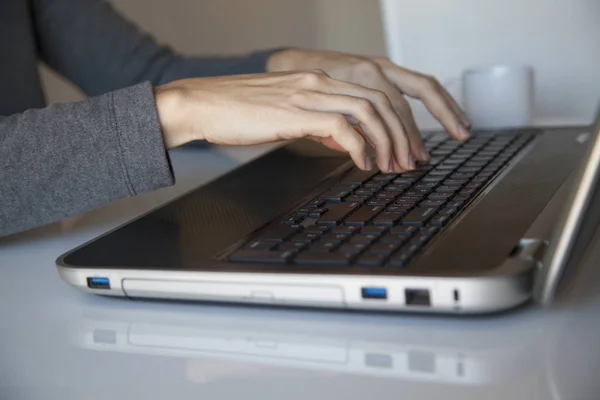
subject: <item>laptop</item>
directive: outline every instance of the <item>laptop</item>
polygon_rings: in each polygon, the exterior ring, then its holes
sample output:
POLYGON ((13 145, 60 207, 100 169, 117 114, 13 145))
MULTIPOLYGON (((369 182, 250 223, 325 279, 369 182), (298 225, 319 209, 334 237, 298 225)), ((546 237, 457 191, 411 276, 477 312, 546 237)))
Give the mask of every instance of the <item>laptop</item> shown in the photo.
POLYGON ((523 129, 475 132, 467 142, 454 141, 444 132, 425 133, 423 137, 432 157, 430 162, 404 174, 359 171, 346 156, 309 140, 292 141, 59 257, 56 264, 61 278, 78 289, 94 294, 142 299, 164 299, 346 309, 458 314, 480 314, 512 309, 533 299, 540 304, 551 304, 564 272, 572 269, 598 225, 598 208, 591 207, 598 200, 597 185, 600 156, 600 112, 594 125, 583 130, 551 129, 523 129))

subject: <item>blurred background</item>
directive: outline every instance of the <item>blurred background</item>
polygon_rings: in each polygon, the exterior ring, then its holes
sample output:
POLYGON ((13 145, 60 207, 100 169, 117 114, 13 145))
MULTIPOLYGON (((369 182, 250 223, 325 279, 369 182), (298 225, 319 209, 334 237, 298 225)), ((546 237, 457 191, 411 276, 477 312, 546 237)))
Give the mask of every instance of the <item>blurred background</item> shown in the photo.
MULTIPOLYGON (((232 54, 285 45, 317 49, 329 49, 369 55, 386 55, 404 66, 434 75, 443 83, 459 76, 463 69, 497 64, 529 64, 535 68, 535 98, 536 122, 543 124, 585 124, 592 120, 600 92, 600 0, 297 0, 112 0, 113 5, 162 42, 185 54, 232 54)), ((79 91, 55 74, 43 67, 44 82, 50 102, 75 101, 83 97, 79 91)), ((438 127, 421 106, 413 102, 416 117, 422 128, 438 127)), ((448 89, 459 97, 456 86, 448 89)))

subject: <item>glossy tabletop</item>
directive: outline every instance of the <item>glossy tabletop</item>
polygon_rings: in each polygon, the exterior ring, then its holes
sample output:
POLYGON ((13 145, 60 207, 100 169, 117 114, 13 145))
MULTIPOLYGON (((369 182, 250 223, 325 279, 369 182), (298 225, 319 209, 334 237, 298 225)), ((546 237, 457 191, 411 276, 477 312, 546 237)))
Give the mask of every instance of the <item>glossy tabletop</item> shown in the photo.
POLYGON ((178 183, 173 187, 120 201, 70 220, 0 240, 0 400, 29 399, 220 399, 531 399, 600 399, 600 234, 595 240, 581 266, 552 309, 542 309, 532 304, 498 315, 479 317, 449 317, 265 308, 191 303, 140 301, 99 297, 78 292, 59 279, 54 262, 58 255, 223 173, 264 151, 269 146, 243 149, 188 147, 171 152, 178 183))

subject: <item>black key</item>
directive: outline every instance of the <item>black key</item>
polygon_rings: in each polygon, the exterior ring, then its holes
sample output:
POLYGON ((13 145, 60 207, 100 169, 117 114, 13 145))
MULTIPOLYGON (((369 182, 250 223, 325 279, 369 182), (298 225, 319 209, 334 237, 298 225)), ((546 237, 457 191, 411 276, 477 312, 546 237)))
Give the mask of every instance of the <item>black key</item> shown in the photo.
POLYGON ((338 204, 333 204, 329 205, 327 213, 322 217, 318 220, 317 224, 322 225, 336 225, 340 224, 345 217, 361 206, 361 203, 340 203, 338 204))
POLYGON ((294 259, 294 263, 302 265, 341 265, 339 266, 349 265, 353 257, 353 256, 344 253, 332 252, 334 253, 306 252, 302 252, 294 259))
POLYGON ((371 188, 364 188, 362 189, 357 190, 353 193, 356 195, 365 196, 370 196, 377 192, 377 189, 371 188))
POLYGON ((476 173, 480 171, 481 169, 481 167, 462 167, 456 171, 458 172, 456 173, 476 173))
POLYGON ((439 214, 443 215, 452 216, 455 214, 456 214, 457 210, 456 208, 448 207, 450 208, 445 208, 440 211, 439 214))
POLYGON ((384 190, 388 192, 402 192, 408 188, 410 186, 406 184, 392 184, 387 186, 386 186, 384 190))
POLYGON ((228 261, 232 262, 245 263, 264 263, 285 264, 293 253, 293 251, 237 251, 228 257, 228 261))
POLYGON ((436 226, 445 226, 449 220, 450 218, 450 216, 441 214, 437 214, 430 222, 430 224, 436 226))
POLYGON ((314 233, 321 234, 326 232, 329 231, 330 228, 328 226, 312 225, 308 225, 310 226, 306 226, 303 230, 304 233, 314 233))
POLYGON ((440 170, 434 169, 427 175, 429 176, 434 177, 442 177, 442 178, 452 173, 452 170, 440 170))
POLYGON ((363 226, 377 215, 380 211, 384 209, 384 207, 380 205, 376 205, 372 206, 363 206, 357 211, 351 215, 346 219, 345 223, 349 225, 359 225, 363 226))
POLYGON ((245 248, 245 250, 250 251, 268 251, 274 248, 276 244, 275 242, 271 242, 255 240, 255 241, 250 242, 245 248))
POLYGON ((413 253, 402 251, 391 257, 388 263, 393 267, 395 267, 399 268, 407 266, 410 261, 411 258, 413 253))
POLYGON ((472 188, 477 190, 478 189, 482 186, 483 186, 483 183, 481 182, 471 182, 464 187, 467 188, 472 188))
POLYGON ((454 159, 450 158, 450 159, 445 160, 443 164, 440 165, 443 167, 448 166, 454 168, 459 165, 463 163, 466 160, 464 159, 454 159))
POLYGON ((442 176, 427 176, 423 178, 421 182, 426 183, 440 184, 439 183, 445 178, 442 176))
POLYGON ((360 228, 359 226, 355 226, 343 225, 344 226, 339 226, 335 228, 332 232, 332 233, 337 234, 343 234, 347 236, 348 236, 359 230, 360 228))
POLYGON ((437 164, 441 163, 444 158, 442 157, 431 157, 431 158, 428 162, 429 165, 434 166, 439 165, 437 164))
POLYGON ((309 243, 317 239, 322 236, 320 234, 312 233, 308 233, 302 232, 292 236, 290 240, 293 242, 309 243))
POLYGON ((432 207, 433 208, 421 207, 417 207, 406 216, 401 222, 401 224, 406 225, 422 226, 436 213, 437 209, 432 207))
POLYGON ((428 195, 427 199, 432 200, 445 200, 449 199, 452 195, 452 193, 446 193, 436 192, 429 195, 428 195))
POLYGON ((364 243, 346 243, 336 250, 336 252, 355 255, 359 254, 367 248, 368 244, 364 243))
POLYGON ((281 244, 278 248, 278 250, 282 252, 287 251, 297 252, 307 246, 307 243, 295 242, 288 242, 281 244))
POLYGON ((445 160, 444 162, 438 165, 435 169, 430 172, 430 174, 435 174, 436 171, 443 171, 450 172, 455 170, 458 166, 459 165, 454 164, 448 164, 445 160))
POLYGON ((324 253, 328 253, 339 245, 336 243, 327 242, 329 243, 315 243, 309 246, 306 251, 311 252, 324 253))
POLYGON ((465 201, 461 201, 453 200, 454 201, 450 201, 447 205, 449 207, 457 208, 461 208, 465 203, 465 201))
POLYGON ((490 177, 477 175, 471 182, 474 183, 482 183, 482 184, 486 182, 489 178, 490 177))
POLYGON ((414 182, 418 180, 418 178, 413 178, 399 177, 393 181, 394 184, 401 185, 410 185, 414 183, 414 182))
POLYGON ((459 195, 470 195, 476 192, 476 189, 470 188, 463 188, 459 193, 459 195))
POLYGON ((468 179, 472 178, 475 174, 476 173, 458 173, 458 172, 451 175, 451 179, 455 180, 468 179))
POLYGON ((362 255, 358 258, 356 262, 358 265, 365 266, 381 266, 387 257, 387 255, 385 254, 367 253, 362 255))
POLYGON ((311 209, 307 208, 301 208, 297 210, 296 215, 302 217, 306 217, 310 213, 311 209))
POLYGON ((386 183, 391 181, 397 178, 398 174, 394 174, 392 173, 390 174, 379 174, 372 178, 373 181, 386 183))
POLYGON ((417 228, 413 226, 403 225, 399 225, 401 226, 396 226, 391 228, 390 230, 390 234, 392 235, 411 236, 417 229, 417 228))
POLYGON ((429 190, 429 191, 436 187, 438 185, 435 183, 421 183, 417 185, 416 185, 414 189, 417 190, 429 190))
POLYGON ((404 205, 396 205, 390 206, 386 208, 386 211, 391 212, 405 212, 409 211, 412 207, 411 206, 407 204, 402 204, 404 205))
POLYGON ((406 215, 406 212, 384 212, 380 214, 372 221, 376 225, 393 225, 398 221, 405 215, 406 215))
POLYGON ((375 175, 377 172, 376 170, 368 171, 364 171, 357 168, 354 168, 350 174, 344 178, 342 184, 357 184, 361 185, 375 175))
POLYGON ((339 233, 330 233, 323 236, 320 241, 322 243, 335 243, 339 244, 344 241, 348 238, 348 235, 343 234, 339 233))
POLYGON ((436 208, 441 206, 444 205, 445 201, 443 200, 426 200, 420 203, 419 202, 419 207, 434 207, 436 208))
POLYGON ((300 223, 303 219, 303 217, 295 215, 296 216, 291 216, 282 221, 282 224, 287 225, 296 225, 300 223))
POLYGON ((476 161, 487 162, 491 161, 493 157, 487 156, 476 156, 472 158, 471 161, 476 161))
POLYGON ((380 182, 368 182, 363 185, 363 187, 366 189, 373 189, 380 190, 384 185, 384 183, 380 182))
POLYGON ((420 201, 421 199, 421 197, 406 196, 402 196, 396 200, 395 204, 399 205, 406 204, 412 205, 420 201))
POLYGON ((478 168, 480 169, 487 165, 487 162, 473 162, 469 161, 462 167, 460 168, 478 168))
POLYGON ((371 197, 370 195, 365 195, 361 196, 355 195, 350 195, 343 200, 344 202, 348 202, 363 203, 371 197))
POLYGON ((277 242, 281 242, 294 234, 299 231, 299 227, 288 226, 284 225, 278 225, 268 229, 263 233, 259 236, 258 240, 262 241, 277 242))
POLYGON ((400 245, 404 244, 408 239, 408 236, 397 235, 393 235, 389 234, 391 235, 386 235, 382 237, 378 243, 388 244, 391 243, 395 244, 400 245))
POLYGON ((317 208, 322 206, 325 202, 319 199, 315 199, 305 205, 304 208, 317 208))
POLYGON ((419 232, 420 237, 421 236, 432 236, 436 234, 439 230, 439 227, 435 226, 429 226, 424 228, 419 232))
POLYGON ((384 254, 388 256, 394 252, 399 246, 398 244, 394 243, 378 243, 376 244, 375 244, 369 248, 369 253, 373 253, 384 254))
POLYGON ((362 228, 360 232, 362 234, 370 234, 381 235, 386 232, 388 228, 384 226, 368 226, 363 228, 362 228))
POLYGON ((412 178, 416 179, 421 177, 424 173, 423 171, 408 171, 410 172, 405 172, 400 175, 399 178, 412 178))
POLYGON ((370 206, 384 206, 390 204, 393 200, 393 198, 376 198, 368 201, 367 204, 370 206))
POLYGON ((383 191, 376 193, 376 198, 379 199, 395 199, 398 193, 383 191))
POLYGON ((468 183, 468 180, 466 179, 448 179, 443 182, 443 185, 448 186, 456 186, 461 187, 467 183, 468 183))
POLYGON ((429 189, 414 189, 405 193, 406 196, 419 197, 423 197, 430 193, 433 190, 429 189))
POLYGON ((328 210, 324 208, 314 208, 316 209, 312 209, 309 214, 309 217, 314 218, 318 218, 328 210))
POLYGON ((319 198, 327 202, 341 202, 343 198, 344 198, 350 194, 350 192, 346 190, 337 191, 335 190, 330 190, 326 192, 319 196, 319 198))
POLYGON ((355 235, 351 238, 350 243, 354 243, 369 244, 374 241, 378 238, 378 235, 372 234, 357 234, 359 235, 355 235))
POLYGON ((443 185, 444 186, 439 186, 436 190, 436 192, 441 193, 454 193, 461 189, 460 188, 460 187, 451 186, 447 186, 443 185))
POLYGON ((466 201, 471 197, 468 195, 458 195, 453 198, 454 201, 466 201))

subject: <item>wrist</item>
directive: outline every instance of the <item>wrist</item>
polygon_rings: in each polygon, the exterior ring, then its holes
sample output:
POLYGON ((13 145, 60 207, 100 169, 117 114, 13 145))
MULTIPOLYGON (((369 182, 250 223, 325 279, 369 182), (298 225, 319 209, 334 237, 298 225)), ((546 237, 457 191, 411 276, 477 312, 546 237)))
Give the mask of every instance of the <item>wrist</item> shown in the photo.
POLYGON ((154 88, 154 94, 158 117, 162 132, 166 149, 171 149, 182 145, 195 139, 189 133, 182 124, 183 119, 181 116, 183 108, 183 96, 181 93, 181 89, 170 84, 159 86, 154 88))

